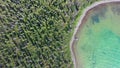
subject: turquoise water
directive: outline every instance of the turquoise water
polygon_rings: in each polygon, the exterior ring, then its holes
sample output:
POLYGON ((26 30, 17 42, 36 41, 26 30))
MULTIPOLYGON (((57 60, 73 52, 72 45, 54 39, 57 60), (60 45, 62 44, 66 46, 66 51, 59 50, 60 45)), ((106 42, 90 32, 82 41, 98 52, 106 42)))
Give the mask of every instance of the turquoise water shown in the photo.
POLYGON ((87 20, 82 23, 84 23, 83 26, 82 25, 78 34, 78 39, 79 39, 76 44, 77 45, 74 45, 75 50, 75 54, 76 58, 77 68, 120 68, 120 4, 110 3, 109 3, 105 5, 100 7, 100 5, 96 8, 89 11, 89 14, 87 14, 87 20))

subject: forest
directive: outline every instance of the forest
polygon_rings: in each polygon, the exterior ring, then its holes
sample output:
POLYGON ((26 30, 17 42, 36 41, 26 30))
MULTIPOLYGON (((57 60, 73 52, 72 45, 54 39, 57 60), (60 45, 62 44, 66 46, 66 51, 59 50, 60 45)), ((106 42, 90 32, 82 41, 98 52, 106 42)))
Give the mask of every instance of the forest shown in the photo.
POLYGON ((69 43, 72 36, 73 31, 76 23, 77 23, 76 19, 82 14, 83 9, 97 0, 0 0, 0 68, 73 68, 73 63, 71 57, 70 48, 69 43))

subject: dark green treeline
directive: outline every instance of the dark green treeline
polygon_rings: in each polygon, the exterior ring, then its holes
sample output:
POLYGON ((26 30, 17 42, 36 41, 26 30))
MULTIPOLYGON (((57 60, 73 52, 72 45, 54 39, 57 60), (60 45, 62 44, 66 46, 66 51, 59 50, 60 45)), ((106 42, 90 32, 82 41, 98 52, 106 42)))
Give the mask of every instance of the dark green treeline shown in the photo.
POLYGON ((76 18, 79 14, 78 15, 78 11, 80 12, 88 5, 89 5, 95 1, 96 0, 0 0, 0 68, 11 68, 15 67, 20 68, 72 68, 73 66, 70 53, 69 45, 70 37, 71 39, 72 30, 74 26, 74 22, 76 18))

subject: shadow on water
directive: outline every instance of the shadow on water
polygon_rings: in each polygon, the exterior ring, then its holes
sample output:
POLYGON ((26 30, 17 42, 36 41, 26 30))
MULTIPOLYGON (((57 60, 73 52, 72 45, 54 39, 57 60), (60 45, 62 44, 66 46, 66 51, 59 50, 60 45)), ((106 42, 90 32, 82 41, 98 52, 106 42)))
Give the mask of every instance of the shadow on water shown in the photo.
POLYGON ((92 18, 92 22, 93 24, 98 23, 99 23, 99 15, 97 14, 94 15, 90 18, 92 18))
POLYGON ((92 24, 99 23, 100 23, 100 19, 105 19, 105 15, 108 9, 105 7, 101 8, 97 7, 100 9, 93 10, 94 14, 92 13, 94 15, 91 16, 92 24))

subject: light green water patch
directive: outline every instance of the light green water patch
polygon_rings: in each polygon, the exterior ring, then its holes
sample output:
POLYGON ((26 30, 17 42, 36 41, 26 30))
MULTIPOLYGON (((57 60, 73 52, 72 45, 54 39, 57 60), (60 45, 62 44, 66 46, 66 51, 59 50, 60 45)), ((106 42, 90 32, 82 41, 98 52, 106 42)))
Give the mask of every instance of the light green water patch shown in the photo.
POLYGON ((78 35, 78 39, 79 39, 74 47, 75 53, 76 58, 77 68, 120 68, 120 13, 119 15, 120 8, 120 4, 107 4, 106 6, 102 6, 101 8, 94 10, 90 10, 91 14, 90 12, 89 14, 86 21, 81 28, 78 35))

